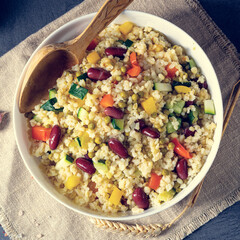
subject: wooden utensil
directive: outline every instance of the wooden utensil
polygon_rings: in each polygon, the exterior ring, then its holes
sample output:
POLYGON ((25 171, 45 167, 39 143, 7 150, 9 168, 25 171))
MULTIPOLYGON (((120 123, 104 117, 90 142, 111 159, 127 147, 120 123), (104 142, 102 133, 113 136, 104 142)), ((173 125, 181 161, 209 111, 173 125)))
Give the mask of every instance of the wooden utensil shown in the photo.
POLYGON ((85 30, 78 36, 72 40, 57 44, 51 44, 43 47, 35 54, 28 67, 25 75, 20 93, 19 102, 19 111, 22 113, 30 112, 36 104, 39 104, 40 100, 47 97, 49 88, 53 87, 57 79, 62 75, 63 71, 75 65, 80 63, 84 56, 87 48, 91 41, 105 28, 134 0, 107 0, 98 12, 97 14, 85 30))

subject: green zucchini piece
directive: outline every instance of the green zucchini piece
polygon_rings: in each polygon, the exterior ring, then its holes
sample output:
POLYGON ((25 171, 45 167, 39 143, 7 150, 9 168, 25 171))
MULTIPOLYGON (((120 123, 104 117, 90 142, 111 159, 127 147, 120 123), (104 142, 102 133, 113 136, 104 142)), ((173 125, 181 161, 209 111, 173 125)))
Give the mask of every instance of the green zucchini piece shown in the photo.
POLYGON ((41 106, 42 109, 48 111, 52 111, 56 112, 56 113, 64 111, 63 110, 63 108, 56 109, 53 105, 57 102, 57 98, 54 98, 50 99, 45 103, 41 106))
POLYGON ((173 109, 176 114, 181 114, 182 111, 185 105, 185 101, 181 100, 179 102, 178 100, 175 104, 174 102, 173 109))
POLYGON ((132 46, 133 42, 134 41, 129 40, 128 38, 126 41, 122 43, 124 45, 129 48, 130 47, 132 46))
POLYGON ((194 60, 192 59, 190 59, 189 62, 190 69, 193 69, 191 68, 196 67, 196 64, 194 60))
POLYGON ((182 86, 191 87, 191 82, 188 81, 184 82, 179 82, 174 80, 172 84, 173 89, 175 86, 182 86))
POLYGON ((108 170, 108 168, 106 164, 105 165, 105 160, 100 160, 97 162, 93 162, 94 167, 98 170, 99 173, 103 174, 107 172, 108 170))
POLYGON ((50 89, 49 92, 49 99, 52 99, 56 97, 57 91, 54 87, 53 89, 50 89))
POLYGON ((156 82, 158 83, 154 83, 154 90, 160 90, 158 91, 168 92, 172 91, 172 87, 170 83, 162 83, 156 82))
POLYGON ((82 101, 86 95, 88 91, 88 89, 84 88, 80 86, 80 88, 77 84, 73 83, 72 84, 70 88, 69 93, 70 94, 74 96, 81 99, 82 101))
POLYGON ((181 118, 176 118, 178 122, 179 123, 178 128, 177 130, 173 127, 173 125, 171 121, 168 122, 166 126, 167 132, 169 134, 173 133, 174 132, 178 130, 179 129, 180 129, 182 121, 181 118))
POLYGON ((173 104, 169 101, 167 101, 164 107, 167 109, 173 109, 173 104))
POLYGON ((78 114, 77 115, 80 120, 85 121, 83 120, 88 119, 89 113, 82 107, 80 107, 78 111, 78 114))
POLYGON ((189 123, 192 125, 196 123, 197 123, 198 119, 199 112, 199 108, 196 106, 195 105, 196 109, 197 110, 193 111, 191 110, 189 114, 188 115, 189 123))
POLYGON ((207 114, 215 115, 216 114, 215 109, 214 103, 213 100, 205 100, 204 103, 204 112, 207 114))
POLYGON ((85 73, 84 73, 77 77, 78 81, 83 80, 81 79, 86 80, 86 78, 88 78, 87 72, 85 73))
POLYGON ((76 140, 77 141, 79 146, 81 147, 81 141, 79 137, 77 137, 76 140))
POLYGON ((113 128, 119 130, 123 130, 124 128, 124 119, 112 119, 112 122, 111 120, 113 128))
POLYGON ((159 194, 158 198, 161 202, 162 201, 166 202, 171 200, 174 196, 176 192, 174 189, 169 190, 171 191, 165 191, 159 194))
POLYGON ((66 162, 71 164, 72 162, 73 164, 74 159, 70 156, 66 154, 64 159, 66 162))

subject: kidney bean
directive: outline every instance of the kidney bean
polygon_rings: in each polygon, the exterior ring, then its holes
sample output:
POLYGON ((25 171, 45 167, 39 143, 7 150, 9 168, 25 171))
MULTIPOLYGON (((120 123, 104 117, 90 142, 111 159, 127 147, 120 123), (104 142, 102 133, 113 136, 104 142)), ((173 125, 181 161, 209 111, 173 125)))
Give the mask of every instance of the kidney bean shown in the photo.
POLYGON ((115 107, 109 107, 105 108, 104 112, 106 115, 116 119, 122 119, 124 115, 124 112, 119 109, 115 107))
POLYGON ((120 141, 114 138, 110 138, 108 142, 108 145, 113 152, 122 158, 127 158, 128 156, 128 152, 127 150, 120 141))
POLYGON ((127 49, 119 47, 108 47, 110 48, 106 48, 105 51, 106 55, 108 56, 112 55, 113 56, 119 57, 123 57, 124 55, 127 51, 127 49))
POLYGON ((199 82, 198 84, 200 89, 204 88, 207 89, 208 89, 208 85, 206 81, 205 81, 202 83, 199 82))
POLYGON ((160 134, 158 130, 154 128, 150 127, 144 127, 141 131, 141 133, 149 137, 154 138, 159 138, 160 136, 160 134))
POLYGON ((189 107, 187 106, 193 105, 194 102, 192 101, 186 101, 185 103, 185 107, 189 107))
POLYGON ((139 130, 134 129, 137 131, 141 131, 145 126, 146 128, 146 125, 144 121, 145 120, 140 119, 140 120, 135 121, 135 123, 139 123, 139 130))
POLYGON ((196 131, 192 131, 188 128, 186 128, 185 127, 184 132, 185 137, 194 136, 194 135, 196 131))
POLYGON ((132 195, 133 199, 133 200, 139 208, 147 209, 149 206, 149 201, 148 197, 145 192, 144 192, 142 188, 138 187, 140 188, 136 188, 132 195))
POLYGON ((81 169, 83 171, 89 174, 94 174, 96 170, 92 163, 88 160, 85 158, 78 158, 77 160, 76 158, 76 163, 77 167, 81 169))
POLYGON ((183 158, 184 159, 180 159, 177 164, 176 167, 176 169, 178 177, 182 179, 183 180, 187 178, 188 177, 188 173, 187 160, 183 158))
POLYGON ((55 150, 57 147, 59 143, 61 135, 61 130, 59 126, 57 125, 55 125, 52 129, 50 133, 49 144, 49 146, 51 150, 55 150))
POLYGON ((96 81, 100 80, 104 80, 108 79, 111 75, 112 74, 108 71, 104 69, 100 68, 89 68, 87 74, 90 79, 96 81))

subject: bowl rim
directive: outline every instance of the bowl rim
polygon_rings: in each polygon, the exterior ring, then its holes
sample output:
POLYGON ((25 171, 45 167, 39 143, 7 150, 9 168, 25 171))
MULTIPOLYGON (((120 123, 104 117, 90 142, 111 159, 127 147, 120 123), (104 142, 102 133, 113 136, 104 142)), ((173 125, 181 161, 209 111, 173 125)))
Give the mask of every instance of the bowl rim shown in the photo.
POLYGON ((190 35, 180 28, 174 24, 158 16, 151 14, 143 12, 130 10, 125 10, 121 15, 125 13, 128 14, 146 16, 153 18, 158 19, 167 24, 171 25, 179 31, 181 32, 194 42, 196 46, 200 49, 210 63, 209 67, 212 68, 212 71, 217 81, 217 85, 214 91, 218 91, 220 93, 221 103, 220 101, 219 112, 217 122, 217 126, 219 131, 214 133, 214 143, 217 147, 214 149, 212 148, 205 161, 201 169, 185 189, 170 201, 163 204, 157 207, 152 207, 148 209, 141 213, 137 214, 114 217, 103 215, 96 211, 96 214, 87 212, 80 209, 76 207, 71 206, 60 199, 49 189, 45 187, 34 173, 30 166, 25 159, 23 152, 20 146, 20 134, 16 127, 17 116, 19 112, 18 104, 19 92, 22 86, 23 79, 22 79, 31 60, 38 50, 45 45, 51 38, 79 21, 83 21, 90 18, 91 19, 95 16, 96 12, 92 13, 82 16, 76 18, 66 23, 52 32, 51 34, 47 36, 35 50, 31 55, 24 67, 20 76, 17 83, 17 87, 15 91, 13 110, 13 118, 14 134, 16 141, 18 149, 26 167, 31 174, 44 191, 45 191, 52 197, 60 203, 66 207, 76 212, 87 216, 101 219, 112 220, 116 220, 120 221, 137 219, 149 216, 158 213, 167 209, 171 207, 182 200, 190 194, 204 178, 207 173, 212 165, 218 151, 220 143, 222 131, 223 121, 223 110, 222 97, 219 82, 217 76, 213 67, 207 55, 199 45, 190 35), (210 154, 212 154, 212 158, 208 158, 210 154), (201 177, 199 176, 201 172, 201 177))

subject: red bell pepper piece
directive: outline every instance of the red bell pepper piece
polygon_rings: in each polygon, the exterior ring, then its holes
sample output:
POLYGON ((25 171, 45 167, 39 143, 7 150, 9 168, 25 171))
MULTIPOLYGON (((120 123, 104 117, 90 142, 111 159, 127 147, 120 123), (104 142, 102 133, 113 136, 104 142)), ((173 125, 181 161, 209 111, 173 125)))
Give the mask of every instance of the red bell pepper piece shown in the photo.
POLYGON ((165 68, 165 69, 168 73, 168 75, 167 76, 172 79, 174 76, 175 78, 175 75, 178 70, 176 67, 170 68, 170 65, 172 64, 168 64, 165 68))
POLYGON ((46 141, 50 138, 50 135, 52 128, 45 128, 41 126, 36 126, 32 127, 32 138, 36 140, 43 141, 47 142, 46 141))
POLYGON ((100 105, 105 108, 108 107, 112 107, 114 103, 114 101, 111 95, 110 94, 106 94, 108 95, 103 96, 102 100, 100 101, 100 105))
POLYGON ((187 159, 188 159, 192 158, 191 154, 181 145, 177 138, 173 138, 175 139, 172 139, 172 141, 175 145, 174 150, 174 152, 183 157, 187 159))
POLYGON ((159 176, 155 173, 151 173, 151 177, 148 184, 149 187, 155 190, 157 190, 158 186, 159 187, 162 176, 159 176))

